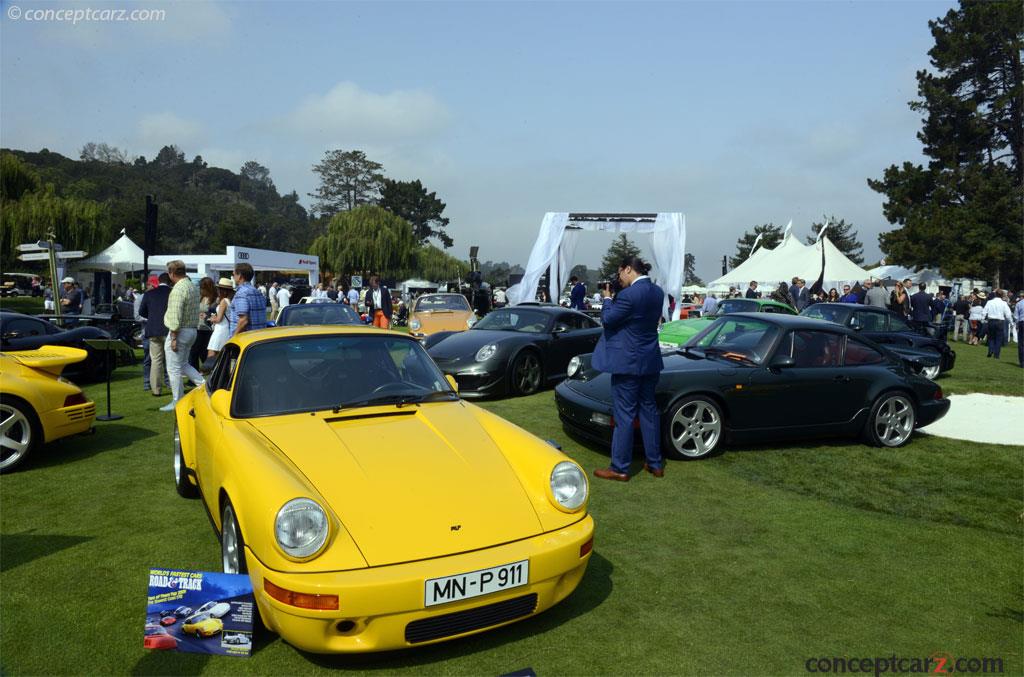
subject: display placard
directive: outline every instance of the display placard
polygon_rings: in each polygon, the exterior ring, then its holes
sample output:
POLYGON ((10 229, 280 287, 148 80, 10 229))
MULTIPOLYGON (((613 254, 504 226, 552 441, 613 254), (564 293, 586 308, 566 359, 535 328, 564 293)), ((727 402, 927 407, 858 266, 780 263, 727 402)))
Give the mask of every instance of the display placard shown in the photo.
POLYGON ((362 288, 363 284, 362 275, 353 275, 350 279, 350 286, 357 289, 362 288))
POLYGON ((143 648, 247 657, 251 652, 252 631, 255 608, 251 581, 248 575, 239 575, 165 568, 154 568, 149 571, 149 588, 143 648))

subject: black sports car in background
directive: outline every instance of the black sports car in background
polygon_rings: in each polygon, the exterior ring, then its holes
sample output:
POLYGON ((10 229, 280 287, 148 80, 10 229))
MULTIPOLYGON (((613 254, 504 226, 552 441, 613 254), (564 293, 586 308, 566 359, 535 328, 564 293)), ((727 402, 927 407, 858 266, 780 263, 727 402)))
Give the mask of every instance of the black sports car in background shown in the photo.
POLYGON ((423 341, 427 351, 444 373, 453 376, 459 385, 459 394, 466 398, 490 396, 532 394, 546 384, 564 379, 570 359, 580 354, 592 352, 602 332, 600 324, 581 312, 555 306, 527 306, 521 305, 493 310, 467 331, 434 333, 423 341))
POLYGON ((907 354, 906 348, 933 354, 940 359, 937 366, 928 367, 922 372, 926 377, 934 379, 941 373, 951 370, 955 364, 956 355, 944 339, 944 332, 930 332, 925 328, 916 328, 900 315, 887 309, 853 304, 835 303, 820 303, 807 307, 800 315, 820 319, 838 324, 856 331, 875 342, 891 348, 900 354, 907 354))
POLYGON ((307 303, 290 305, 281 310, 276 322, 276 326, 321 325, 364 325, 360 315, 348 305, 337 303, 307 303))
MULTIPOLYGON (((61 374, 73 382, 86 382, 104 380, 107 374, 105 353, 97 350, 84 343, 85 339, 109 339, 111 334, 97 327, 87 326, 63 329, 46 320, 16 312, 2 311, 0 315, 0 350, 7 352, 13 351, 32 350, 49 345, 58 345, 83 349, 89 354, 84 361, 67 366, 61 374)), ((116 365, 116 356, 111 354, 109 363, 112 370, 116 365)))
MULTIPOLYGON (((703 458, 717 451, 727 442, 760 442, 770 438, 862 435, 871 444, 897 448, 907 442, 915 428, 929 424, 945 415, 950 405, 937 384, 917 374, 907 360, 848 329, 816 319, 779 315, 742 313, 720 317, 673 354, 667 354, 656 393, 663 429, 663 452, 673 458, 703 458)), ((556 403, 566 431, 609 444, 613 426, 624 423, 613 420, 610 376, 590 369, 588 355, 570 365, 570 377, 556 387, 556 403)))

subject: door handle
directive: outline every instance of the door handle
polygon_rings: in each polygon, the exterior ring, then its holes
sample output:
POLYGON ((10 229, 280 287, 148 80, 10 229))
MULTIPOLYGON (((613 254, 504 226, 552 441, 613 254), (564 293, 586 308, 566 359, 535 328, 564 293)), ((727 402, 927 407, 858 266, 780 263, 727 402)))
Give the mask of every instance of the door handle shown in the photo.
POLYGON ((195 410, 196 409, 192 408, 188 411, 188 415, 194 418, 196 417, 195 410))
POLYGON ((851 380, 850 377, 843 375, 838 375, 834 377, 834 381, 839 382, 848 382, 851 380))

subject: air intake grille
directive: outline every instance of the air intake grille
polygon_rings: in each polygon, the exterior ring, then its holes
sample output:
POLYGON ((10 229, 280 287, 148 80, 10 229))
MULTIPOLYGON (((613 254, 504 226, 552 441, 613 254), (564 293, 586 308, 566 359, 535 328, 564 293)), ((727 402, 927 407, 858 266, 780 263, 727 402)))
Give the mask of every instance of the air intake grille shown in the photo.
POLYGON ((515 598, 476 608, 414 621, 407 625, 405 633, 406 641, 413 644, 456 635, 484 628, 527 616, 533 613, 537 604, 537 594, 530 594, 515 598))

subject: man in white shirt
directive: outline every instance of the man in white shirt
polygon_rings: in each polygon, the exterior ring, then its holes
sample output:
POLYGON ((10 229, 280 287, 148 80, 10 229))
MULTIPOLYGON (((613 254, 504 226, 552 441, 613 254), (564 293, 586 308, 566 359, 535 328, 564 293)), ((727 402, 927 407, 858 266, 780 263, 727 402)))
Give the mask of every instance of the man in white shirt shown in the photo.
POLYGON ((1018 352, 1019 366, 1024 369, 1024 291, 1020 291, 1018 299, 1019 299, 1014 307, 1014 320, 1016 324, 1018 337, 1018 352))
POLYGON ((716 314, 718 302, 715 296, 709 293, 706 297, 702 305, 701 313, 703 317, 716 314))
POLYGON ((1005 339, 1006 321, 1012 321, 1013 314, 1003 297, 1005 293, 1000 290, 994 290, 991 298, 985 305, 983 309, 983 319, 988 320, 986 329, 988 348, 988 357, 1000 358, 1000 351, 1005 339))
POLYGON ((494 295, 495 307, 502 307, 506 305, 507 301, 507 297, 504 289, 499 288, 495 291, 494 295))
POLYGON ((291 293, 286 285, 281 285, 277 293, 277 295, 279 310, 282 310, 290 304, 291 293))

